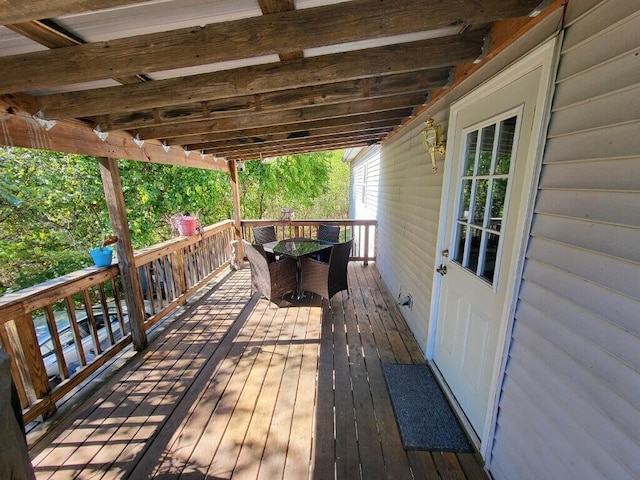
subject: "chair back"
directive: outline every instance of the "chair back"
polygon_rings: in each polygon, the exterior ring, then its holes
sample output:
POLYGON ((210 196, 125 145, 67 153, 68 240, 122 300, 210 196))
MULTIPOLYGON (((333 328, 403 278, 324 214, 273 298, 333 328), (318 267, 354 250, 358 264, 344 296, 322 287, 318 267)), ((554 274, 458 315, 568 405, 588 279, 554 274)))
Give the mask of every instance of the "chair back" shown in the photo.
POLYGON ((252 230, 255 244, 262 244, 275 241, 277 240, 275 226, 271 225, 271 226, 258 227, 254 227, 252 230))
POLYGON ((264 294, 265 296, 270 297, 270 274, 267 260, 263 254, 257 250, 254 246, 247 242, 243 241, 245 252, 250 265, 252 276, 252 282, 254 289, 264 294))
POLYGON ((334 294, 338 292, 347 289, 348 291, 347 270, 348 262, 350 258, 350 254, 353 243, 353 239, 349 240, 349 241, 335 244, 332 248, 329 263, 328 282, 329 298, 333 297, 334 294))
POLYGON ((319 224, 317 231, 317 239, 319 240, 328 241, 334 243, 338 243, 339 241, 340 227, 335 225, 329 225, 319 224))

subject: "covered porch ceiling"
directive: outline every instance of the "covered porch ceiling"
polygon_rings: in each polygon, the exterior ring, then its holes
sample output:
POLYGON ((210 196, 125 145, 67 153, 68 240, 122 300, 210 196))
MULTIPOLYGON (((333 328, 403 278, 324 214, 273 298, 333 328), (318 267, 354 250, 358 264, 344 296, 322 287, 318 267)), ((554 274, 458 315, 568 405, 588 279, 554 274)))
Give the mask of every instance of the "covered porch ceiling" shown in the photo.
POLYGON ((227 170, 222 158, 238 161, 300 153, 357 147, 380 143, 429 101, 432 91, 450 86, 456 66, 478 62, 491 47, 493 26, 501 20, 536 15, 542 0, 163 0, 0 0, 0 111, 5 145, 34 146, 62 151, 227 170), (34 137, 34 116, 50 130, 34 137), (109 133, 102 141, 94 133, 109 133), (56 120, 56 126, 42 122, 56 120))

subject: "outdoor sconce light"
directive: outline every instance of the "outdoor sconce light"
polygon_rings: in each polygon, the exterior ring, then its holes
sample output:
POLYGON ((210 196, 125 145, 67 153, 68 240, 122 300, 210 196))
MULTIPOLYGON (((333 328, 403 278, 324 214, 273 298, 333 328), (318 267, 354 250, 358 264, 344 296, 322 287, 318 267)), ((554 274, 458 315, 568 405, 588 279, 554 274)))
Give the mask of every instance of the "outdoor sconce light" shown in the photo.
POLYGON ((446 145, 441 138, 441 124, 433 125, 434 120, 430 117, 428 117, 425 123, 425 128, 422 133, 423 141, 425 147, 430 154, 432 165, 432 169, 434 173, 437 172, 436 159, 436 152, 437 152, 444 156, 446 151, 446 145))

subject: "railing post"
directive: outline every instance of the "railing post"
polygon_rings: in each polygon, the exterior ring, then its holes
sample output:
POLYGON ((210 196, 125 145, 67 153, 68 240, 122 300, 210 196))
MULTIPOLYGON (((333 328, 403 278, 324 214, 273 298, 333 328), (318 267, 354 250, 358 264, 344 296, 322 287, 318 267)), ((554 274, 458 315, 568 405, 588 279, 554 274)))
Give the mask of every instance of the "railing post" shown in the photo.
MULTIPOLYGON (((25 392, 29 398, 30 404, 36 400, 45 398, 51 391, 50 386, 38 343, 37 336, 31 314, 26 314, 15 318, 13 322, 7 322, 8 337, 14 354, 14 360, 22 378, 25 392)), ((48 418, 57 410, 54 402, 48 402, 48 406, 43 412, 43 417, 48 418)))
POLYGON ((244 258, 244 248, 242 243, 243 237, 241 218, 241 210, 237 166, 235 160, 230 160, 229 167, 230 178, 232 190, 232 198, 234 210, 234 216, 235 238, 238 242, 237 247, 237 251, 238 261, 242 261, 244 258))
POLYGON ((147 345, 147 338, 144 324, 145 318, 145 311, 139 275, 136 266, 126 214, 123 192, 117 162, 114 158, 99 158, 100 169, 103 185, 112 226, 114 232, 118 238, 117 247, 119 267, 123 282, 123 288, 128 310, 133 345, 135 350, 142 351, 147 345))

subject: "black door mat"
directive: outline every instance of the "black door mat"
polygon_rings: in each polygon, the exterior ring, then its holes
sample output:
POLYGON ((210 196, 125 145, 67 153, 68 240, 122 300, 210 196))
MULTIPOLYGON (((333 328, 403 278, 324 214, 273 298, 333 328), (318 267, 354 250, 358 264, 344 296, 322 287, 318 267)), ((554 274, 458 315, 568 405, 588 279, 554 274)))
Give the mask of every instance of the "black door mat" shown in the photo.
POLYGON ((403 447, 407 450, 448 451, 455 452, 470 452, 474 451, 439 385, 430 369, 427 365, 403 364, 384 364, 383 369, 390 397, 392 402, 402 439, 403 447))

